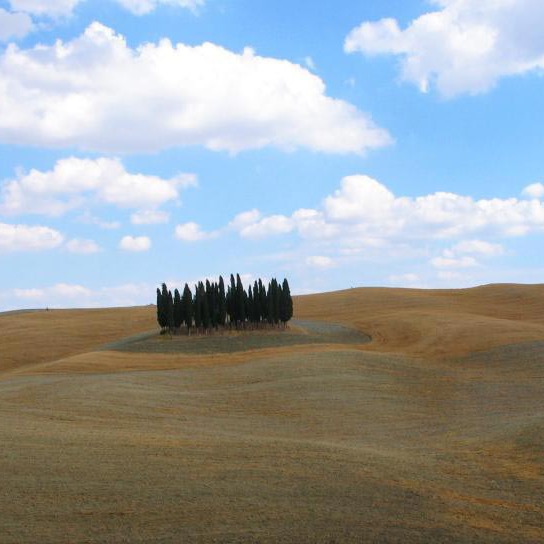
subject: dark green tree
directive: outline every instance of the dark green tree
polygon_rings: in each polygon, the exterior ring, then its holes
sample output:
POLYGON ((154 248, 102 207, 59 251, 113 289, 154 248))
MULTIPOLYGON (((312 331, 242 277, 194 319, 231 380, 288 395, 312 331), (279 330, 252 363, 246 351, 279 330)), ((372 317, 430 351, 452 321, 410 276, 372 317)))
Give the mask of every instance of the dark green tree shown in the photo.
POLYGON ((275 298, 273 294, 273 281, 271 281, 268 286, 267 297, 267 320, 269 324, 273 324, 274 320, 274 302, 275 298))
POLYGON ((280 315, 281 291, 281 287, 278 283, 276 279, 274 279, 274 323, 279 325, 280 319, 280 315))
POLYGON ((195 285, 195 294, 193 302, 194 310, 194 317, 195 327, 197 331, 201 329, 202 323, 202 306, 201 295, 200 290, 198 285, 195 285))
POLYGON ((186 282, 183 292, 182 298, 183 314, 185 326, 187 327, 188 333, 193 323, 193 300, 192 293, 187 283, 186 282))
POLYGON ((293 317, 293 303, 288 282, 286 278, 283 281, 282 285, 280 303, 280 319, 284 325, 293 317))
POLYGON ((259 289, 257 281, 255 281, 253 287, 253 319, 254 323, 258 325, 261 319, 260 296, 259 289))
POLYGON ((237 327, 239 323, 244 323, 246 318, 245 303, 246 294, 244 290, 242 282, 238 273, 236 277, 235 300, 235 308, 236 320, 237 327))
POLYGON ((167 286, 163 282, 160 295, 160 304, 158 304, 159 310, 159 324, 163 332, 169 325, 169 292, 167 286))
POLYGON ((221 275, 219 278, 218 293, 218 309, 219 307, 218 316, 218 323, 220 326, 224 326, 226 322, 227 308, 225 289, 224 281, 221 275))
POLYGON ((260 317, 261 321, 267 322, 268 317, 268 301, 266 289, 261 279, 259 277, 258 283, 259 295, 260 317))
POLYGON ((173 307, 173 322, 176 329, 180 328, 183 322, 183 310, 181 298, 180 294, 177 287, 174 292, 173 307))
POLYGON ((208 295, 205 288, 203 283, 201 281, 199 285, 200 293, 200 298, 202 306, 201 314, 202 316, 202 324, 206 332, 211 326, 210 311, 208 299, 208 295))
POLYGON ((161 290, 157 287, 156 294, 156 301, 157 321, 162 330, 162 299, 161 290))
POLYGON ((174 326, 174 306, 173 297, 171 291, 168 291, 167 302, 167 326, 170 332, 173 330, 174 326))

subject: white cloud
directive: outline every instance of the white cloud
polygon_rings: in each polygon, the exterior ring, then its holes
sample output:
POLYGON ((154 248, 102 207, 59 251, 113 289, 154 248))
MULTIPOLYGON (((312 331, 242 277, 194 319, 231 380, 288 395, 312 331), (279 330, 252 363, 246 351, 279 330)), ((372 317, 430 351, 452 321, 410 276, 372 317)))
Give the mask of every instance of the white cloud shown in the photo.
POLYGON ((316 70, 316 66, 314 61, 312 57, 310 56, 306 56, 304 59, 304 63, 310 70, 314 71, 316 70))
POLYGON ((405 29, 401 29, 396 19, 384 19, 374 22, 364 22, 350 32, 345 41, 344 47, 346 52, 360 52, 366 55, 390 54, 401 56, 401 68, 403 80, 413 83, 423 92, 434 86, 443 96, 450 97, 464 93, 475 94, 487 91, 495 85, 500 78, 541 71, 544 67, 544 39, 541 30, 544 26, 544 3, 539 0, 434 0, 437 10, 426 13, 411 22, 405 29))
POLYGON ((523 188, 522 195, 527 197, 536 199, 540 199, 544 197, 544 183, 535 183, 523 188))
MULTIPOLYGON (((178 230, 177 238, 194 241, 225 235, 234 231, 242 238, 259 239, 275 236, 290 236, 289 244, 295 236, 301 241, 294 253, 300 260, 300 255, 319 255, 324 252, 336 262, 387 262, 393 259, 420 263, 425 262, 440 270, 465 269, 480 266, 479 260, 507 254, 504 246, 496 239, 517 237, 533 233, 544 233, 544 201, 512 198, 475 199, 469 196, 443 192, 413 197, 398 196, 377 180, 363 175, 352 175, 342 179, 339 189, 324 199, 319 209, 297 209, 290 215, 275 214, 267 216, 256 210, 240 213, 223 228, 208 233, 195 223, 187 224, 178 230)), ((413 284, 426 285, 424 279, 413 284)))
POLYGON ((242 227, 239 232, 243 238, 260 238, 274 235, 290 233, 294 227, 293 221, 288 217, 281 215, 272 215, 261 219, 252 224, 249 224, 242 227))
POLYGON ((100 248, 97 243, 92 240, 80 239, 73 239, 66 243, 66 246, 68 250, 73 253, 86 254, 90 254, 99 252, 100 248))
POLYGON ((17 298, 26 299, 36 299, 44 297, 44 289, 29 288, 31 289, 14 289, 14 294, 17 298))
POLYGON ((128 236, 124 236, 121 240, 119 245, 120 249, 127 251, 136 252, 141 252, 148 251, 151 247, 151 241, 149 237, 143 236, 138 237, 128 236))
POLYGON ((142 225, 157 224, 168 223, 170 217, 169 213, 161 211, 155 210, 143 210, 145 211, 136 212, 131 215, 131 223, 137 225, 142 225))
MULTIPOLYGON (((469 268, 479 266, 480 263, 476 260, 475 256, 485 258, 501 256, 506 252, 501 244, 486 242, 488 241, 473 239, 475 240, 465 240, 461 241, 449 248, 444 249, 441 256, 431 259, 432 266, 439 269, 458 269, 469 268)), ((441 279, 452 279, 445 276, 441 279)))
MULTIPOLYGON (((85 0, 9 0, 12 10, 20 12, 24 12, 36 16, 43 16, 52 18, 67 17, 71 15, 78 4, 82 3, 85 0)), ((150 13, 161 5, 166 5, 189 9, 195 13, 199 7, 205 5, 205 0, 113 0, 127 10, 136 15, 145 15, 150 13)))
POLYGON ((448 269, 467 268, 471 267, 478 266, 478 263, 474 257, 468 256, 463 256, 461 257, 437 257, 432 259, 431 263, 435 268, 444 269, 448 269))
POLYGON ((429 239, 462 237, 475 232, 490 232, 505 236, 519 236, 531 231, 541 231, 544 227, 544 204, 537 201, 519 200, 515 198, 501 199, 497 198, 476 200, 469 196, 443 192, 417 197, 397 197, 381 183, 366 176, 348 176, 342 180, 341 188, 324 200, 324 215, 327 220, 341 224, 353 224, 352 230, 362 236, 380 238, 425 238, 429 239))
POLYGON ((11 13, 0 7, 0 42, 8 40, 12 38, 22 38, 32 31, 34 27, 32 20, 27 14, 21 13, 11 13))
POLYGON ((210 233, 203 231, 197 223, 193 222, 190 222, 178 225, 177 225, 175 229, 175 237, 180 240, 187 242, 194 242, 208 239, 214 237, 215 233, 210 233))
POLYGON ((502 245, 481 240, 465 240, 456 244, 451 248, 444 251, 444 256, 449 257, 454 257, 460 255, 478 255, 486 257, 500 256, 504 254, 504 249, 502 245))
POLYGON ((324 199, 321 209, 298 209, 289 216, 277 214, 263 216, 257 209, 238 214, 226 227, 208 233, 195 223, 178 226, 177 238, 194 241, 235 231, 243 238, 256 239, 293 233, 312 243, 334 244, 342 255, 356 255, 364 248, 382 251, 393 244, 396 251, 413 254, 410 244, 416 240, 440 241, 461 239, 458 243, 445 251, 443 258, 454 258, 461 255, 492 256, 502 255, 505 251, 501 244, 479 239, 462 239, 475 234, 497 237, 523 236, 531 232, 544 232, 544 203, 537 200, 503 199, 496 198, 476 200, 469 196, 441 192, 415 197, 397 196, 383 184, 366 175, 354 175, 343 178, 339 189, 324 199))
POLYGON ((325 269, 331 268, 335 266, 335 262, 332 258, 325 256, 311 256, 307 257, 305 261, 307 265, 314 268, 325 269))
POLYGON ((0 223, 0 252, 29 251, 49 250, 60 246, 64 239, 62 234, 55 230, 47 227, 41 226, 15 225, 0 223))
POLYGON ((87 210, 76 219, 82 223, 91 225, 95 225, 102 229, 110 230, 114 230, 120 228, 121 223, 117 221, 105 221, 98 217, 94 216, 87 210))
POLYGON ((248 211, 242 212, 236 215, 233 220, 229 223, 229 227, 234 230, 238 231, 249 225, 252 225, 259 221, 261 217, 261 213, 256 209, 253 209, 248 211))
POLYGON ((194 46, 172 43, 167 39, 130 49, 123 36, 99 23, 92 23, 81 36, 71 41, 22 49, 11 43, 0 56, 0 142, 56 147, 76 147, 87 150, 111 152, 148 152, 188 145, 202 145, 209 149, 233 152, 270 146, 286 150, 301 148, 333 153, 360 153, 389 144, 392 140, 386 131, 376 126, 368 116, 349 103, 327 96, 324 82, 305 68, 285 60, 258 56, 248 48, 241 55, 211 43, 194 46))
POLYGON ((168 5, 178 7, 187 8, 196 13, 197 8, 204 5, 204 0, 116 0, 119 4, 136 15, 145 15, 155 10, 160 5, 168 5))
POLYGON ((45 16, 54 18, 67 16, 71 15, 74 9, 82 0, 9 0, 12 10, 31 14, 37 16, 45 16))
POLYGON ((84 286, 64 283, 59 283, 52 288, 52 292, 60 297, 67 298, 75 298, 88 297, 92 295, 92 291, 84 286))
POLYGON ((55 216, 61 215, 70 210, 78 208, 89 202, 96 201, 125 208, 137 208, 153 212, 155 208, 167 202, 178 198, 180 189, 196 184, 196 178, 190 174, 182 174, 171 179, 163 179, 158 177, 139 174, 132 174, 126 171, 120 160, 107 158, 89 159, 81 159, 72 157, 58 161, 52 170, 44 172, 33 169, 29 172, 20 174, 17 178, 6 182, 1 190, 0 212, 13 215, 34 213, 55 216))

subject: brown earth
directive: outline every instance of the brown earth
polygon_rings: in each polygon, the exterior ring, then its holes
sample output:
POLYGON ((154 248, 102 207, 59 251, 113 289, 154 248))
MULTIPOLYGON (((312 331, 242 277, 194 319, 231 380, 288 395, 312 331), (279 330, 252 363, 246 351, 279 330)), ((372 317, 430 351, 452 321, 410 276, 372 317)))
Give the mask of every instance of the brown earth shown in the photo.
POLYGON ((390 352, 426 358, 451 357, 489 349, 503 345, 544 339, 544 284, 531 285, 503 284, 453 290, 433 290, 374 288, 352 289, 336 292, 295 298, 295 316, 307 319, 324 320, 350 324, 372 336, 373 340, 368 349, 381 352, 390 352))
MULTIPOLYGON (((253 542, 544 543, 544 286, 498 285, 461 290, 435 291, 392 289, 359 289, 295 298, 295 317, 322 321, 325 335, 329 322, 345 323, 373 336, 372 343, 346 343, 344 334, 323 344, 281 345, 240 351, 224 353, 148 353, 145 340, 135 351, 123 351, 124 341, 95 352, 101 345, 154 328, 155 308, 39 312, 0 316, 0 542, 253 542)), ((308 334, 302 326, 285 334, 308 334)))

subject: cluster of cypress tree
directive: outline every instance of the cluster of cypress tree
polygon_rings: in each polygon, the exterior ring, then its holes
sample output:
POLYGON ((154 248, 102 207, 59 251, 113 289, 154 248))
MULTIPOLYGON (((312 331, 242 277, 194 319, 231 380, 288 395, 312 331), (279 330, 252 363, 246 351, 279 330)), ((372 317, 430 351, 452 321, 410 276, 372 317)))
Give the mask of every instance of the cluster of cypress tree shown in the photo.
POLYGON ((161 289, 157 288, 157 319, 162 333, 181 330, 183 325, 189 334, 192 329, 203 331, 226 326, 240 328, 259 328, 265 325, 285 325, 293 316, 293 304, 287 279, 280 285, 276 279, 272 279, 266 288, 260 278, 246 292, 238 273, 235 278, 231 273, 230 284, 225 291, 224 279, 220 276, 218 282, 200 282, 195 286, 194 294, 186 283, 182 293, 175 289, 173 295, 164 282, 161 289))

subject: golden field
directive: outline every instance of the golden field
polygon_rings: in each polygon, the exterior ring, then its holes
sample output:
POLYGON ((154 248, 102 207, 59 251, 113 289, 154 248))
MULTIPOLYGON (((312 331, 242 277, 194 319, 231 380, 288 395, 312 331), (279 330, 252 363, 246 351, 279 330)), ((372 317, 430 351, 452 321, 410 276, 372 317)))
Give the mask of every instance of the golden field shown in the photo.
POLYGON ((0 315, 0 474, 0 542, 532 542, 544 540, 544 286, 492 285, 462 290, 424 290, 365 288, 295 298, 295 322, 288 331, 235 333, 192 339, 143 334, 155 328, 155 307, 94 310, 61 310, 0 315))

